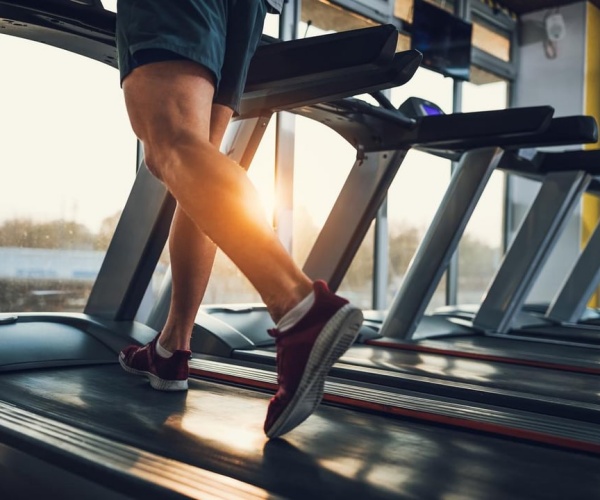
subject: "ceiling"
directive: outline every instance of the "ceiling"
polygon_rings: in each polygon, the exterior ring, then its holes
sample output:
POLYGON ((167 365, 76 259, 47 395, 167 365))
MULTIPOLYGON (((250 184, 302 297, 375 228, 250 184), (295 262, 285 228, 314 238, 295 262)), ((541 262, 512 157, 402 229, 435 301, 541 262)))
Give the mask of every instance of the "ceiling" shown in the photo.
MULTIPOLYGON (((550 9, 570 4, 571 3, 575 3, 581 0, 498 0, 498 3, 504 6, 518 15, 541 10, 550 9)), ((591 0, 591 3, 599 7, 600 7, 600 0, 591 0)))

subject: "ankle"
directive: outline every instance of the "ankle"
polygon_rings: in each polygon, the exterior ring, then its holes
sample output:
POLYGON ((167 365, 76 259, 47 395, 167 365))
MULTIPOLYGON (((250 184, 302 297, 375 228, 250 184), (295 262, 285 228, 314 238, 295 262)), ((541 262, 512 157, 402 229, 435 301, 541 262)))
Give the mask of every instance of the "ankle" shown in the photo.
POLYGON ((166 359, 168 359, 172 357, 174 353, 174 352, 167 349, 161 344, 160 340, 157 340, 155 347, 156 353, 159 357, 166 359))
POLYGON ((308 281, 308 286, 305 284, 299 285, 293 289, 291 293, 286 296, 279 295, 273 299, 270 303, 267 303, 267 308, 273 320, 277 325, 286 315, 306 299, 313 293, 312 283, 308 281))
POLYGON ((276 326, 277 330, 283 333, 296 325, 308 312, 312 307, 315 301, 315 295, 313 290, 309 294, 290 310, 277 322, 276 326))
POLYGON ((158 342, 162 348, 171 353, 173 353, 178 350, 190 350, 190 345, 191 335, 184 335, 171 333, 167 331, 162 331, 158 339, 158 342))

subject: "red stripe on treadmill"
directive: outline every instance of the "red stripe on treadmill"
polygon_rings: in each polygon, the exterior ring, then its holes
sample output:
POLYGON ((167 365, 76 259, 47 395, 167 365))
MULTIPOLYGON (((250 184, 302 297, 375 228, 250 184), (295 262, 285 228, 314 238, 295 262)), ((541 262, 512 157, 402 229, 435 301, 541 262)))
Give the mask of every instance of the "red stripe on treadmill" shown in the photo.
POLYGON ((225 374, 204 370, 194 368, 190 368, 190 374, 195 376, 232 383, 238 385, 251 386, 249 387, 264 389, 275 392, 277 389, 277 384, 273 384, 268 382, 259 381, 242 377, 225 374))
POLYGON ((600 375, 600 368, 585 367, 556 363, 522 359, 518 359, 494 355, 468 352, 410 344, 399 344, 394 342, 390 342, 374 340, 367 340, 365 344, 382 347, 391 348, 398 350, 404 350, 446 355, 456 357, 480 360, 499 362, 518 365, 528 366, 587 374, 600 375))
MULTIPOLYGON (((373 411, 387 415, 401 416, 471 430, 482 431, 488 433, 537 442, 559 447, 600 454, 600 444, 586 442, 573 439, 550 435, 539 432, 521 429, 517 429, 501 425, 441 415, 433 413, 407 409, 348 397, 325 394, 323 399, 328 402, 340 404, 356 409, 363 409, 373 411)), ((275 393, 277 388, 276 384, 235 376, 198 369, 190 369, 191 374, 199 377, 256 388, 265 389, 275 393)))
POLYGON ((513 428, 495 424, 446 416, 428 412, 424 412, 375 403, 351 399, 339 396, 326 395, 324 399, 328 401, 365 409, 375 410, 382 413, 408 417, 446 425, 474 430, 521 439, 549 444, 555 446, 600 454, 600 444, 586 442, 573 439, 550 435, 535 431, 513 428))

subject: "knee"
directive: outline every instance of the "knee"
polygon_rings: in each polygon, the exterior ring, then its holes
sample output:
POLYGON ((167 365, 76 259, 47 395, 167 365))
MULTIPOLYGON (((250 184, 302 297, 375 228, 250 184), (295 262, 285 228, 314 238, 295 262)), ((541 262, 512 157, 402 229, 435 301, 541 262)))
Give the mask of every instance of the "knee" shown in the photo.
POLYGON ((170 134, 164 134, 158 139, 144 141, 144 157, 146 165, 151 174, 169 187, 181 177, 182 169, 191 168, 203 168, 205 148, 210 147, 209 141, 187 131, 186 133, 170 134))
POLYGON ((161 146, 156 146, 149 142, 143 143, 144 155, 144 161, 151 174, 159 180, 164 183, 165 179, 165 172, 168 167, 166 159, 167 155, 161 146))
POLYGON ((181 141, 177 140, 177 134, 170 134, 163 131, 151 135, 142 140, 145 164, 152 175, 159 179, 163 183, 168 184, 169 174, 175 170, 180 162, 181 154, 180 150, 182 146, 181 141))

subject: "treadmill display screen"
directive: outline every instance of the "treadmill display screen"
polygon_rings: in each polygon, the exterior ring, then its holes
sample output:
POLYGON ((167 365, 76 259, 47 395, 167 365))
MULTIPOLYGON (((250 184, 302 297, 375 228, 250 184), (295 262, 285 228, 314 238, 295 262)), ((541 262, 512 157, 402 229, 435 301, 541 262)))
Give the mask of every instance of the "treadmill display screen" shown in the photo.
POLYGON ((434 106, 425 104, 421 104, 421 108, 423 112, 424 116, 432 116, 441 115, 444 113, 439 108, 434 106))
POLYGON ((413 22, 411 32, 411 48, 417 50, 423 54, 423 66, 447 76, 462 80, 469 80, 470 74, 472 25, 448 12, 423 0, 414 0, 413 22))

